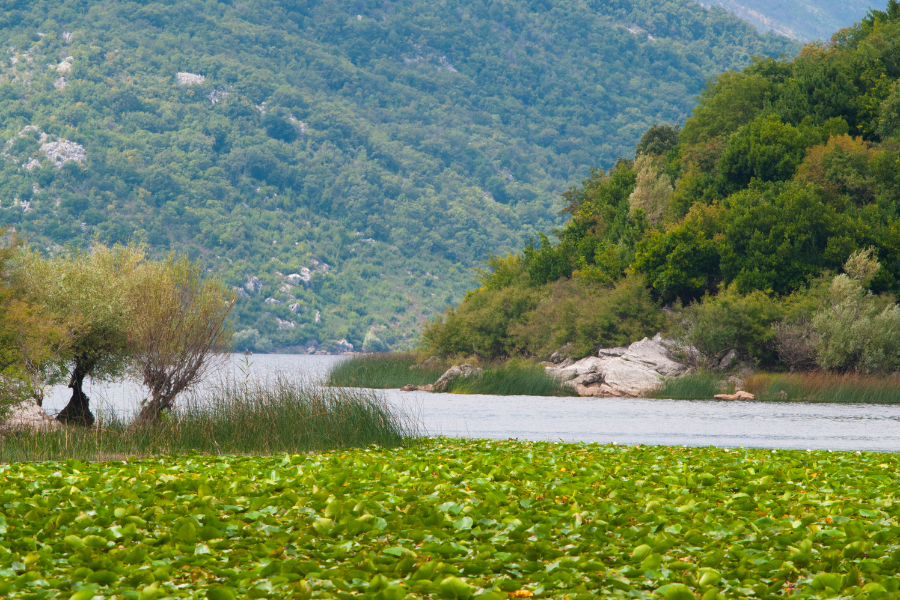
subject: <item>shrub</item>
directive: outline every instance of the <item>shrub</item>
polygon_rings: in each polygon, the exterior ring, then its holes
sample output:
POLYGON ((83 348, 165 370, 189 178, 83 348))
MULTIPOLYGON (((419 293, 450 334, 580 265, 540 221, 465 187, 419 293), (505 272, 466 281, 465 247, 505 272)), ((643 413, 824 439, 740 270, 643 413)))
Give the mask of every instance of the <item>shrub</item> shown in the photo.
POLYGON ((480 289, 467 294, 465 301, 456 309, 450 308, 443 317, 429 323, 422 333, 423 345, 432 352, 444 355, 475 355, 487 358, 499 358, 514 355, 521 350, 520 342, 511 333, 512 326, 523 322, 529 312, 538 306, 542 293, 529 285, 518 284, 496 289, 480 289))
POLYGON ((842 372, 889 373, 900 369, 900 308, 885 296, 875 296, 864 290, 860 282, 842 274, 834 278, 830 292, 830 302, 813 318, 813 327, 818 336, 816 344, 817 361, 823 369, 842 372))
POLYGON ((760 365, 772 365, 776 360, 773 343, 774 333, 771 325, 783 317, 784 310, 780 302, 761 292, 753 292, 743 297, 732 287, 715 296, 706 296, 702 302, 692 304, 682 310, 679 315, 675 338, 681 347, 684 358, 699 368, 715 368, 728 352, 734 350, 742 359, 750 360, 760 365))
POLYGON ((527 314, 523 322, 512 327, 512 334, 519 346, 532 355, 545 357, 566 344, 571 344, 573 354, 577 357, 593 354, 599 347, 623 346, 666 329, 668 325, 668 318, 651 296, 642 276, 630 275, 614 286, 602 287, 587 285, 571 280, 561 280, 548 287, 546 295, 538 305, 527 314))

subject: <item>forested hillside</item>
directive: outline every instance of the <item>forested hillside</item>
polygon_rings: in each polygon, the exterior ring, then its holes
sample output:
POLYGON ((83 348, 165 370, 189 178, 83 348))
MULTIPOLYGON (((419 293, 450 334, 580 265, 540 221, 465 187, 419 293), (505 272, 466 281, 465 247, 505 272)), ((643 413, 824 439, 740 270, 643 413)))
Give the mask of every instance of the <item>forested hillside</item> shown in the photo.
POLYGON ((542 234, 518 254, 492 260, 479 288, 425 332, 424 339, 433 352, 498 357, 521 354, 544 357, 558 349, 573 356, 585 356, 604 346, 623 345, 665 329, 713 366, 732 349, 744 359, 766 367, 812 368, 889 373, 900 369, 900 225, 900 3, 890 0, 887 11, 874 11, 857 26, 836 36, 830 44, 809 44, 794 61, 761 60, 740 72, 723 73, 704 93, 683 129, 657 125, 646 130, 635 150, 636 160, 621 160, 609 171, 599 170, 565 195, 571 218, 558 233, 558 244, 542 234))
POLYGON ((817 40, 828 41, 834 32, 858 23, 872 9, 884 9, 888 0, 817 0, 813 2, 806 0, 698 0, 703 6, 719 6, 755 25, 761 31, 771 31, 794 39, 806 41, 817 40))
POLYGON ((708 77, 749 63, 751 56, 793 54, 798 48, 784 38, 762 34, 720 9, 708 11, 687 0, 542 1, 500 0, 357 2, 301 1, 244 2, 68 0, 41 2, 5 2, 0 31, 6 59, 0 68, 0 116, 3 136, 0 223, 20 231, 31 244, 52 254, 90 241, 146 243, 153 255, 176 251, 201 259, 241 293, 235 313, 239 347, 259 350, 346 338, 358 348, 368 336, 367 348, 408 345, 424 318, 454 302, 472 281, 470 269, 489 254, 518 247, 527 236, 558 223, 559 193, 595 166, 610 166, 619 155, 628 155, 641 132, 654 122, 681 123, 708 77))

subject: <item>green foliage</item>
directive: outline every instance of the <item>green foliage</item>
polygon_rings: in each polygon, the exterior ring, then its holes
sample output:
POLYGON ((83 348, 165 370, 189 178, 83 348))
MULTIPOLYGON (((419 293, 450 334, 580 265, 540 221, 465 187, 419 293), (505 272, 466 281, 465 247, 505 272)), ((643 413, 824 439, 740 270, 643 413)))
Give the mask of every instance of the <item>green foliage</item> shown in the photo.
POLYGON ((58 463, 5 465, 0 550, 4 595, 13 600, 39 595, 62 597, 211 598, 299 597, 357 595, 364 599, 550 597, 627 597, 647 593, 664 600, 725 597, 740 600, 779 595, 788 577, 798 598, 887 596, 898 588, 897 557, 891 523, 897 511, 890 501, 899 460, 894 454, 700 448, 634 447, 507 441, 431 439, 406 448, 370 448, 329 453, 247 457, 178 456, 91 464, 73 460, 58 463), (53 512, 36 509, 46 496, 67 498, 53 512), (618 470, 617 477, 596 477, 618 470))
POLYGON ((824 369, 842 372, 892 373, 900 369, 900 307, 893 303, 893 299, 875 296, 865 290, 860 282, 845 275, 837 275, 831 285, 828 304, 818 311, 812 321, 812 327, 817 336, 815 341, 817 361, 824 369))
POLYGON ((666 154, 677 147, 679 137, 680 127, 676 126, 653 124, 641 137, 635 149, 635 157, 645 154, 661 156, 666 154))
POLYGON ((730 287, 717 295, 704 298, 702 302, 694 303, 684 308, 678 315, 679 329, 676 338, 684 348, 690 348, 685 358, 698 367, 708 369, 716 368, 730 351, 734 351, 741 359, 751 361, 759 366, 772 366, 777 364, 778 358, 774 350, 773 339, 774 335, 773 324, 783 318, 785 309, 780 302, 758 291, 745 295, 740 294, 735 287, 730 287))
POLYGON ((423 345, 431 352, 447 355, 474 355, 489 358, 496 358, 516 355, 521 350, 518 339, 512 333, 513 326, 524 323, 529 312, 537 307, 543 295, 540 289, 526 285, 522 286, 510 286, 495 290, 479 289, 469 293, 463 303, 457 309, 449 308, 445 313, 428 324, 422 334, 423 345))
POLYGON ((527 314, 523 322, 512 327, 512 334, 518 341, 518 346, 529 354, 546 358, 559 348, 567 346, 572 357, 582 357, 592 354, 600 347, 624 346, 645 337, 650 337, 667 328, 669 320, 653 299, 642 277, 629 276, 613 286, 586 285, 573 280, 561 280, 548 287, 540 304, 527 314))
POLYGON ((489 254, 512 251, 537 232, 560 224, 558 194, 597 164, 608 167, 630 150, 650 123, 681 123, 709 75, 748 64, 749 56, 797 53, 797 43, 763 34, 721 10, 708 10, 688 0, 603 2, 497 0, 488 4, 472 0, 354 5, 317 0, 241 3, 87 0, 12 4, 3 12, 0 39, 10 58, 0 70, 3 161, 0 165, 0 224, 16 227, 34 247, 56 254, 69 244, 84 247, 91 242, 145 242, 155 258, 177 249, 239 288, 258 278, 235 308, 236 331, 255 329, 276 347, 301 347, 345 338, 358 347, 375 325, 387 347, 410 346, 424 319, 459 299, 473 280, 469 270, 489 254), (63 140, 83 147, 84 159, 55 164, 45 154, 63 140), (308 285, 287 279, 310 268, 308 285), (177 80, 177 73, 203 75, 201 80, 177 80))
POLYGON ((723 73, 709 86, 705 88, 691 116, 686 122, 680 137, 685 145, 692 146, 710 139, 731 134, 752 120, 754 115, 765 106, 771 92, 772 84, 769 78, 751 71, 742 73, 730 72, 723 73))

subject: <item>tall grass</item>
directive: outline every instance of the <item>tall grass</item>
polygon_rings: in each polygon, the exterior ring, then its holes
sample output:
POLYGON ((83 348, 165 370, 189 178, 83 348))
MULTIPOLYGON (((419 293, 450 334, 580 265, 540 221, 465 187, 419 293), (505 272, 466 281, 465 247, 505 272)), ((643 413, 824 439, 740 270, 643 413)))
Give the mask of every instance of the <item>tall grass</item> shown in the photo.
MULTIPOLYGON (((332 386, 359 387, 379 389, 398 388, 408 384, 421 386, 435 383, 451 365, 440 362, 410 369, 419 361, 414 354, 391 354, 359 355, 340 363, 329 374, 327 384, 332 386)), ((445 392, 463 394, 566 396, 578 395, 571 388, 562 385, 558 378, 548 375, 542 366, 528 361, 512 360, 506 362, 483 365, 483 376, 479 378, 460 378, 453 381, 445 392)))
POLYGON ((497 395, 507 396, 518 395, 545 396, 578 396, 573 388, 563 385, 558 378, 548 374, 542 365, 524 361, 510 361, 494 366, 484 366, 482 377, 459 378, 452 381, 447 391, 451 393, 497 395))
POLYGON ((900 404, 900 378, 857 375, 845 375, 818 373, 806 373, 802 374, 759 374, 748 377, 744 384, 744 389, 754 394, 759 401, 801 401, 821 403, 833 403, 856 404, 860 403, 881 404, 900 404))
POLYGON ((0 462, 51 460, 74 458, 85 460, 124 459, 131 456, 139 456, 196 452, 206 454, 264 454, 319 451, 375 444, 386 447, 400 446, 407 438, 418 434, 416 423, 371 391, 334 388, 292 380, 279 376, 267 381, 230 381, 187 399, 181 407, 155 426, 139 428, 107 414, 99 414, 99 426, 92 429, 66 428, 56 431, 9 431, 0 436, 0 462))
POLYGON ((433 384, 446 370, 449 365, 438 363, 410 369, 419 361, 415 355, 406 353, 389 353, 358 356, 343 361, 334 367, 328 376, 327 385, 333 386, 381 389, 400 388, 407 384, 418 385, 433 384))
POLYGON ((699 372, 668 379, 663 382, 662 386, 651 393, 650 397, 659 399, 694 400, 711 400, 716 394, 733 393, 735 386, 727 384, 722 375, 705 372, 699 372))

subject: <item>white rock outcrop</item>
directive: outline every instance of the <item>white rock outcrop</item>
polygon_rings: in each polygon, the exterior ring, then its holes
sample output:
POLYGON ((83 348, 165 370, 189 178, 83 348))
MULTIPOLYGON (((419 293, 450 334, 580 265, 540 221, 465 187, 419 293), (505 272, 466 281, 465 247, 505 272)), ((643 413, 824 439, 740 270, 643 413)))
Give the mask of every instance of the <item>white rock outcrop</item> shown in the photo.
POLYGON ((680 376, 688 371, 688 367, 672 358, 669 347, 659 334, 652 339, 646 338, 632 344, 627 348, 615 348, 601 349, 596 357, 588 357, 569 364, 564 363, 558 366, 548 366, 547 370, 565 381, 566 385, 573 387, 583 396, 610 397, 640 397, 645 396, 660 386, 665 378, 680 376))
POLYGON ((71 69, 74 58, 68 55, 65 59, 56 66, 56 71, 61 74, 68 73, 71 69))
POLYGON ((40 151, 53 163, 56 168, 61 168, 66 162, 76 162, 80 163, 84 161, 86 157, 86 151, 82 145, 66 140, 58 140, 58 141, 46 143, 41 146, 40 151))
POLYGON ((438 392, 444 391, 448 387, 452 380, 459 378, 478 378, 483 376, 483 370, 467 363, 459 366, 454 366, 447 370, 433 385, 431 391, 438 392))
POLYGON ((300 269, 300 273, 293 273, 286 276, 286 280, 292 285, 298 285, 303 284, 308 286, 311 281, 311 270, 307 267, 303 267, 300 269))
POLYGON ((202 84, 206 79, 204 75, 195 74, 184 72, 178 72, 176 75, 176 82, 179 86, 194 85, 202 84))
POLYGON ((257 293, 261 290, 263 286, 258 277, 252 276, 248 278, 247 282, 243 288, 248 292, 252 294, 257 293))

